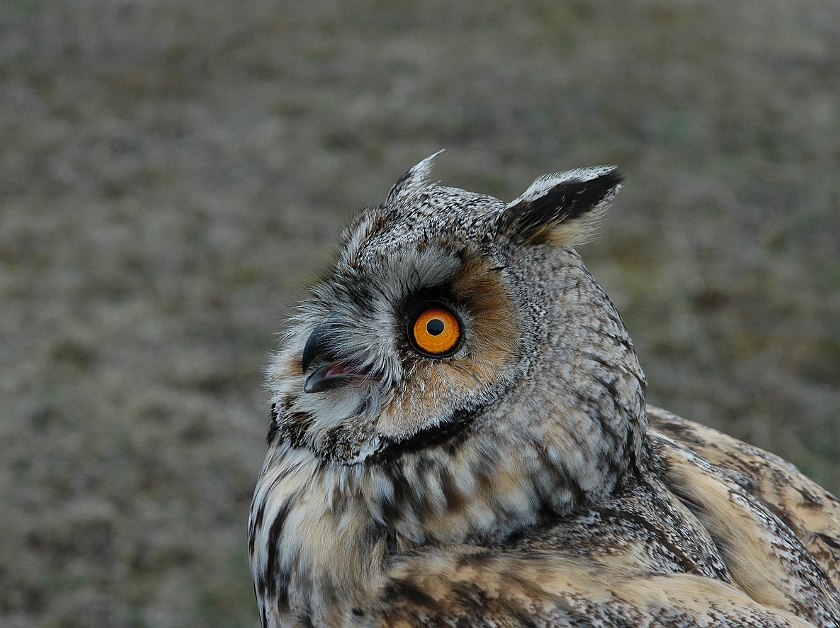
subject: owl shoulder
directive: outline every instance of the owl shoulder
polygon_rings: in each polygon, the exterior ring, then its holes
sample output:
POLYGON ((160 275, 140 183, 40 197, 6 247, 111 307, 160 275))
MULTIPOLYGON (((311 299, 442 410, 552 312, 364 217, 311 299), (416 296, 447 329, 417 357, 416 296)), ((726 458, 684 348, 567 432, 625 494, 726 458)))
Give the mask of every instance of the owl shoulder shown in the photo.
POLYGON ((649 433, 666 436, 707 460, 729 480, 755 499, 783 522, 796 536, 828 576, 835 588, 840 589, 840 516, 840 502, 830 493, 801 473, 795 466, 779 457, 708 427, 686 420, 659 408, 648 405, 649 433))

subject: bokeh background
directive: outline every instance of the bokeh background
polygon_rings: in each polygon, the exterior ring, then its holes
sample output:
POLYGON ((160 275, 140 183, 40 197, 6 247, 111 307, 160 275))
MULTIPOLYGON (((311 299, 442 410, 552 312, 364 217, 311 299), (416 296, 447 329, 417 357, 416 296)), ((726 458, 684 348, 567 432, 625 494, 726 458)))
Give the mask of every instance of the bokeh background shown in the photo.
POLYGON ((356 209, 383 201, 392 183, 412 164, 443 147, 436 174, 446 183, 512 200, 540 174, 585 165, 618 163, 628 179, 598 239, 580 252, 623 314, 649 378, 649 400, 783 455, 834 492, 840 491, 840 7, 836 0, 609 0, 357 1, 313 0, 1 0, 0 25, 0 626, 253 627, 258 622, 245 554, 245 529, 250 496, 263 455, 268 410, 261 373, 293 304, 332 256, 335 236, 356 209))

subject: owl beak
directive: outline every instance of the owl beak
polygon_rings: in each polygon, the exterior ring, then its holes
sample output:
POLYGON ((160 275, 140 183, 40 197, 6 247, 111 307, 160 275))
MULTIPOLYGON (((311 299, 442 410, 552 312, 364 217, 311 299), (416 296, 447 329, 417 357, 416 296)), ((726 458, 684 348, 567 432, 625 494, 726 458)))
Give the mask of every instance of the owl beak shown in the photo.
POLYGON ((304 392, 308 393, 315 392, 320 392, 342 386, 347 383, 357 375, 353 370, 347 369, 345 364, 340 361, 325 365, 315 371, 307 377, 304 386, 304 392))
POLYGON ((328 333, 331 326, 327 323, 320 323, 313 331, 308 338, 303 351, 301 363, 303 373, 306 373, 313 362, 317 357, 326 355, 328 351, 328 333))
POLYGON ((342 386, 355 379, 361 379, 367 377, 367 372, 353 367, 348 361, 334 358, 335 354, 329 346, 329 334, 330 324, 323 323, 314 329, 306 343, 303 351, 301 363, 303 373, 307 373, 313 363, 317 362, 322 364, 307 376, 304 386, 304 393, 321 392, 342 386))

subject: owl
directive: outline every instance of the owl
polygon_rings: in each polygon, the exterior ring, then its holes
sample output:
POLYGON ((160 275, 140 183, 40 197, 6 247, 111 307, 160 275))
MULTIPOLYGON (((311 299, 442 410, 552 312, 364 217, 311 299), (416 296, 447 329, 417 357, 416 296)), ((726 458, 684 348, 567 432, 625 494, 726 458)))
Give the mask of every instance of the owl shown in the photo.
POLYGON ((272 397, 265 461, 254 493, 249 522, 250 564, 263 626, 405 626, 789 626, 840 626, 840 503, 782 459, 645 403, 646 380, 619 314, 572 248, 590 238, 624 179, 614 167, 595 167, 542 176, 512 203, 429 182, 434 155, 409 170, 394 186, 383 205, 361 211, 344 232, 335 264, 301 305, 267 374, 272 397))

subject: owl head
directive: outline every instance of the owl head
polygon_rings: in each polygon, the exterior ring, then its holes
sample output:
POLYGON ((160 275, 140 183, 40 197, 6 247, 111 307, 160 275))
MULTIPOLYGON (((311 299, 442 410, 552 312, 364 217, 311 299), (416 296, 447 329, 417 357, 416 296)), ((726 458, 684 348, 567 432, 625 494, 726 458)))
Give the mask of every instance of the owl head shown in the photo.
POLYGON ((277 457, 299 460, 347 478, 378 523, 415 542, 483 539, 506 534, 547 514, 556 516, 611 492, 639 463, 645 426, 644 377, 618 312, 589 274, 573 247, 589 239, 623 180, 614 167, 585 168, 540 177, 510 204, 489 196, 439 185, 428 180, 435 155, 414 166, 396 183, 383 205, 361 211, 343 233, 337 260, 302 305, 268 374, 273 400, 268 440, 277 457))

